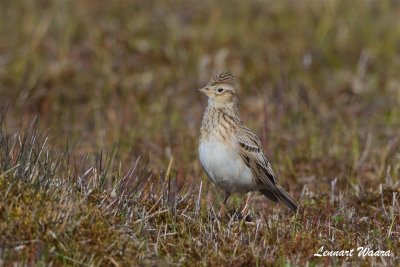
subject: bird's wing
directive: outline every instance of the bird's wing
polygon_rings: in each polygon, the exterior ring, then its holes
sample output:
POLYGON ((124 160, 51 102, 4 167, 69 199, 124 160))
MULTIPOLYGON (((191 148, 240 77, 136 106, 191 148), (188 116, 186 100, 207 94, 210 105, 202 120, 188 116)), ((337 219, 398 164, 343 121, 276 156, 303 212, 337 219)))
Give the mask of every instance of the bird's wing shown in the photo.
POLYGON ((261 184, 263 184, 273 191, 275 191, 276 185, 276 180, 275 175, 272 169, 270 164, 266 158, 263 151, 261 143, 258 137, 248 128, 243 126, 240 130, 236 135, 240 148, 240 155, 245 163, 251 170, 257 181, 261 184))
POLYGON ((266 187, 260 190, 260 192, 273 201, 281 201, 291 209, 294 211, 298 209, 298 205, 288 194, 285 190, 276 183, 276 179, 270 164, 267 160, 263 152, 260 140, 259 140, 255 134, 250 131, 247 127, 242 126, 240 130, 236 134, 237 140, 239 144, 240 148, 240 155, 247 166, 250 168, 257 183, 261 184, 266 187))

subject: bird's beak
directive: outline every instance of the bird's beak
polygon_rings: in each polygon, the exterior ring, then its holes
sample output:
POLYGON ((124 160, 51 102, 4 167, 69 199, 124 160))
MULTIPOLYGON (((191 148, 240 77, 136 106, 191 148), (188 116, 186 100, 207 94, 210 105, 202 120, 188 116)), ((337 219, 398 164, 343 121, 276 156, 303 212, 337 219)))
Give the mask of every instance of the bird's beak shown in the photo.
POLYGON ((208 87, 205 87, 198 89, 199 91, 205 94, 207 94, 209 92, 209 88, 208 87))

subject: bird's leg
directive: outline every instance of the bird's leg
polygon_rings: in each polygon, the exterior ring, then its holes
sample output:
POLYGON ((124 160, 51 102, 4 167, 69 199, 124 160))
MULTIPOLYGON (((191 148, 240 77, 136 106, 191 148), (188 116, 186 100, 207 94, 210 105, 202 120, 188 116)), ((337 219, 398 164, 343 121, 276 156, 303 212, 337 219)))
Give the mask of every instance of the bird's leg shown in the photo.
POLYGON ((246 198, 245 206, 244 207, 241 212, 241 213, 243 216, 244 217, 245 217, 245 213, 247 213, 248 208, 249 204, 248 203, 250 199, 251 195, 251 194, 252 193, 248 192, 246 198))
POLYGON ((230 195, 229 191, 228 193, 227 191, 225 194, 225 197, 218 213, 218 217, 222 218, 221 217, 222 215, 227 201, 230 195))

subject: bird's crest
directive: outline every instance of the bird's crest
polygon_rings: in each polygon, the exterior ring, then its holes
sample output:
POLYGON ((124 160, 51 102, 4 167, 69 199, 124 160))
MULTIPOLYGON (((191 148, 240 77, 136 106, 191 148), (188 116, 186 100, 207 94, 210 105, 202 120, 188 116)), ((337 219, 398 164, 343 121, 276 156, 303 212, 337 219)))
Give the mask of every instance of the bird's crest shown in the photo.
POLYGON ((209 83, 209 85, 213 86, 219 84, 226 84, 233 85, 234 80, 234 76, 229 72, 225 72, 227 73, 223 73, 214 77, 213 78, 209 83))

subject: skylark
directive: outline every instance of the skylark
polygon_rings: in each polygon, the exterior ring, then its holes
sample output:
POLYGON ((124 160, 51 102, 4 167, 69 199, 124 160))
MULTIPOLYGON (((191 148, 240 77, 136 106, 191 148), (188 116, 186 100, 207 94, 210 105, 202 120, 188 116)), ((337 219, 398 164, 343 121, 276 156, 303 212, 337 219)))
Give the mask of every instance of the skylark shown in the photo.
POLYGON ((295 211, 299 208, 296 203, 281 186, 277 184, 276 177, 271 167, 264 154, 260 140, 250 129, 245 126, 241 120, 238 109, 238 102, 233 84, 233 75, 230 73, 224 73, 214 77, 204 88, 198 89, 203 93, 208 96, 208 105, 203 116, 200 139, 199 150, 199 155, 201 164, 207 175, 212 182, 225 191, 225 198, 219 212, 220 216, 231 193, 244 193, 252 191, 258 191, 274 202, 282 202, 292 210, 295 211))

